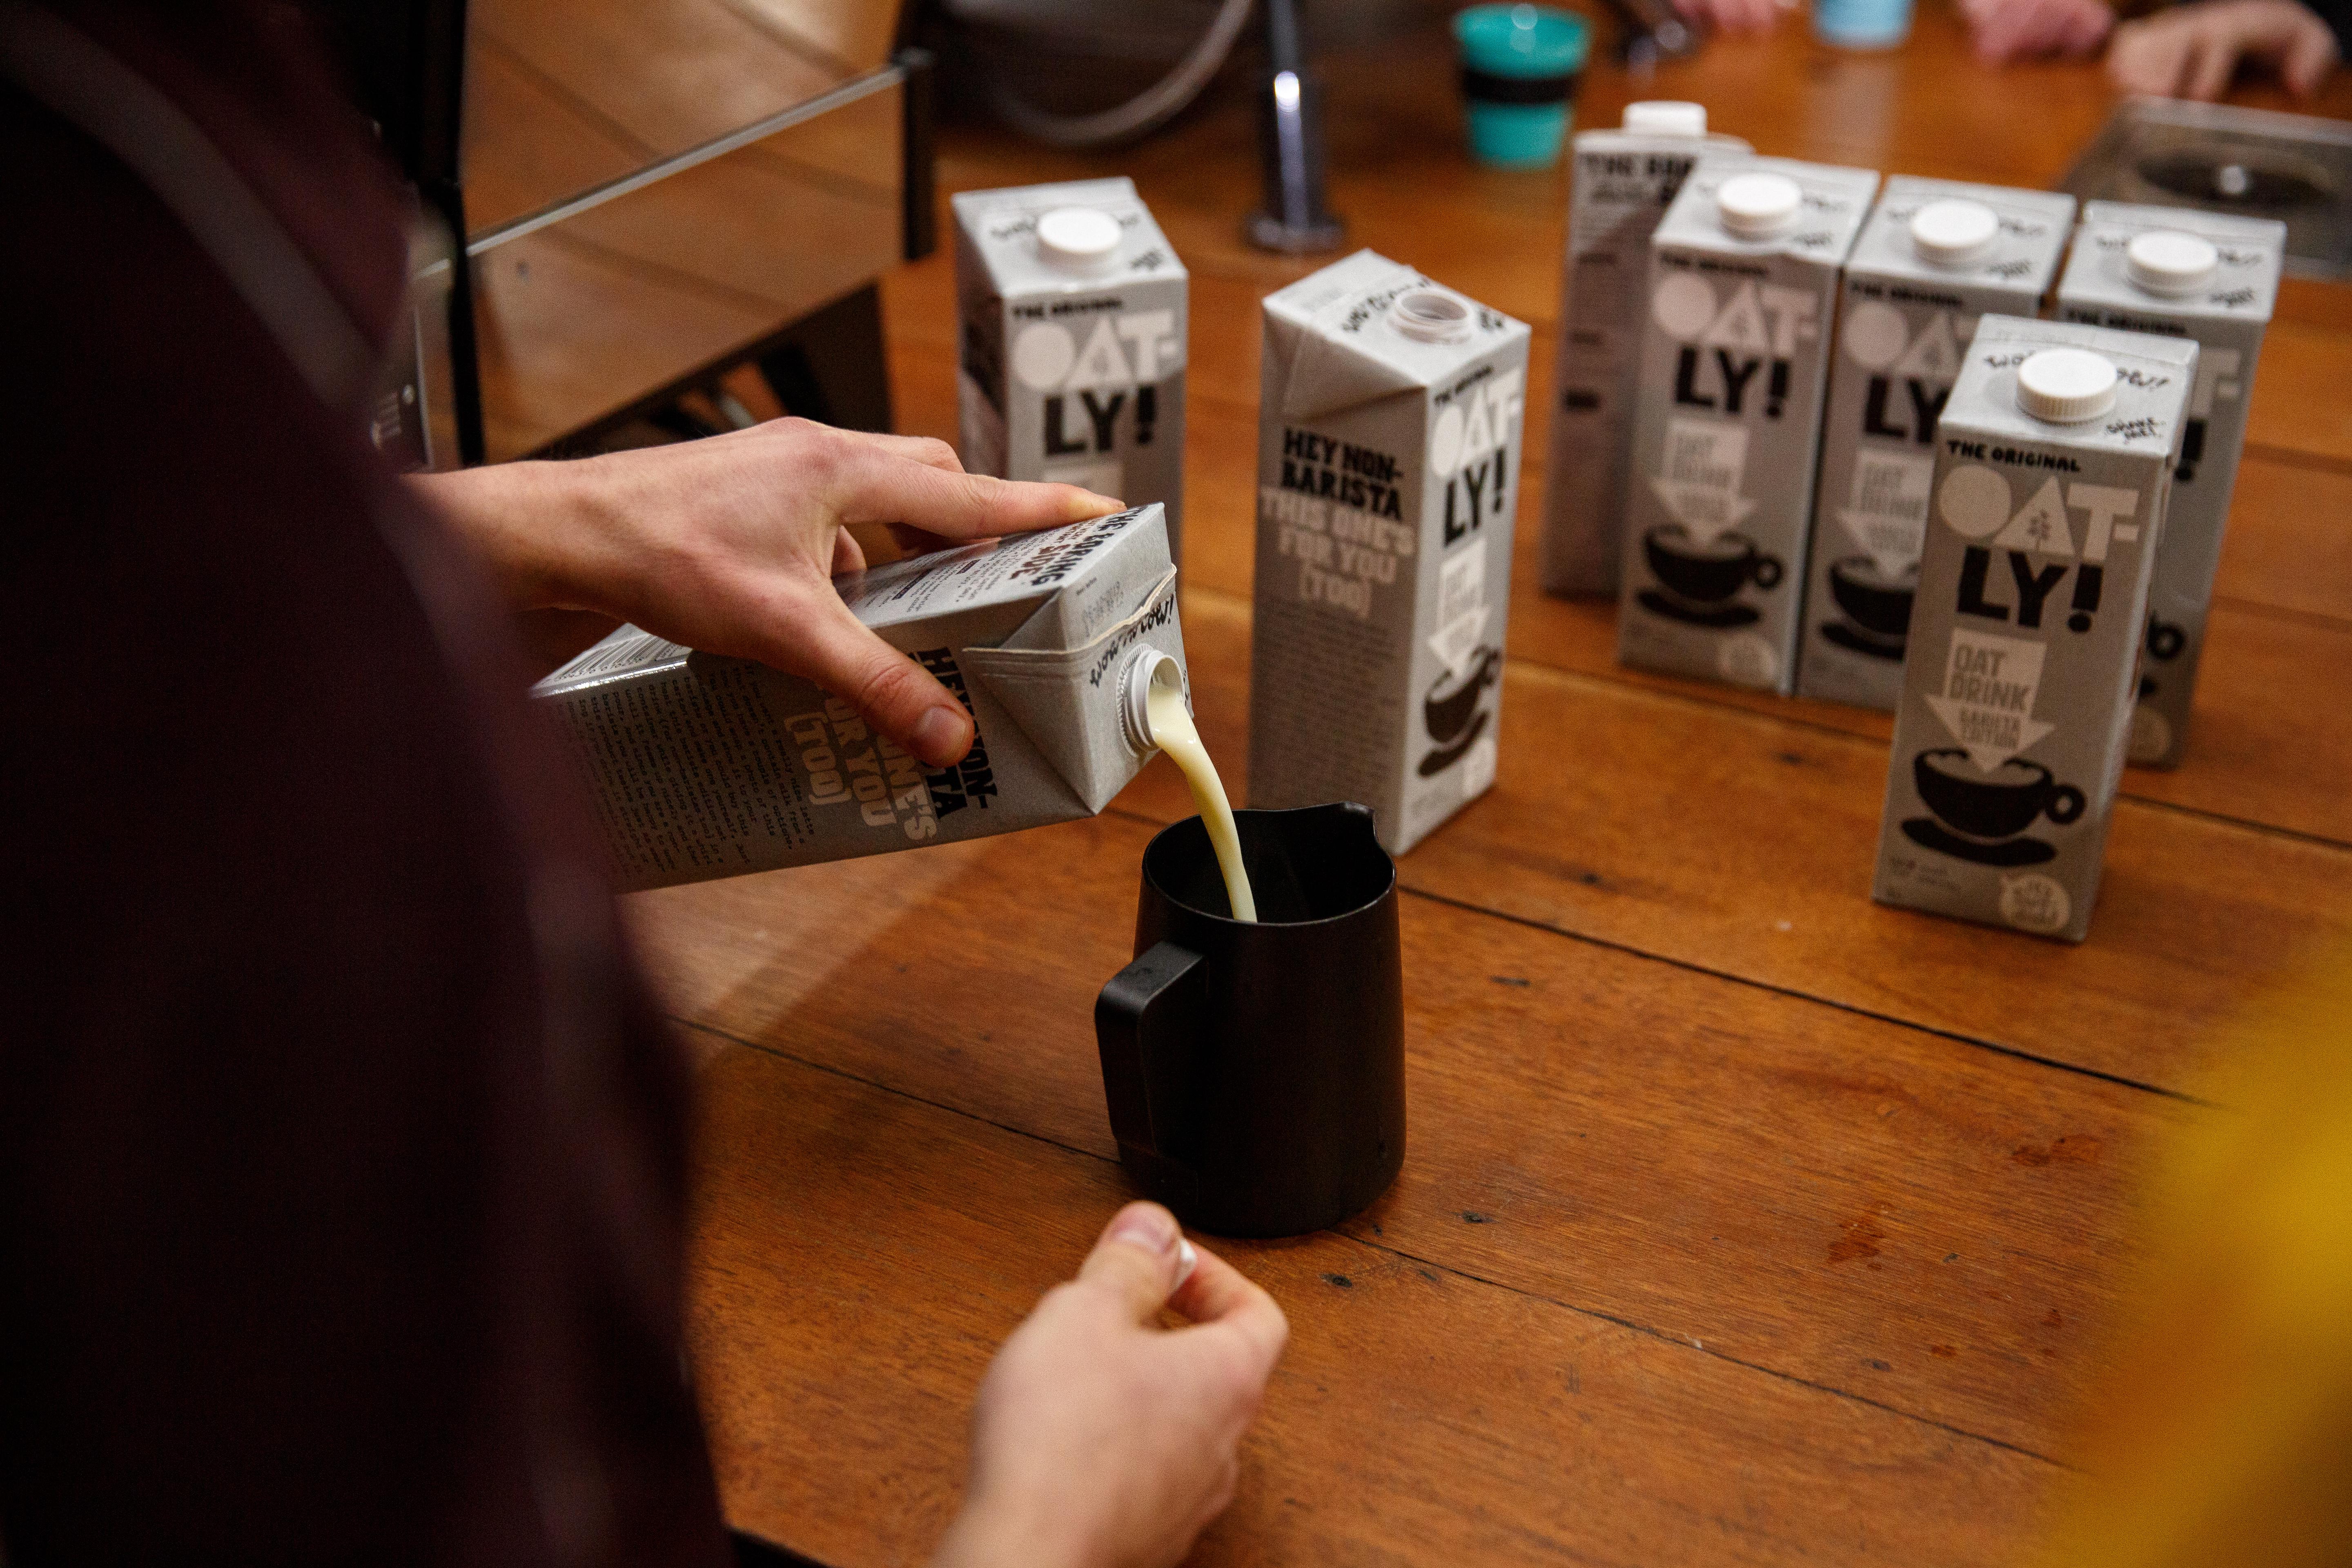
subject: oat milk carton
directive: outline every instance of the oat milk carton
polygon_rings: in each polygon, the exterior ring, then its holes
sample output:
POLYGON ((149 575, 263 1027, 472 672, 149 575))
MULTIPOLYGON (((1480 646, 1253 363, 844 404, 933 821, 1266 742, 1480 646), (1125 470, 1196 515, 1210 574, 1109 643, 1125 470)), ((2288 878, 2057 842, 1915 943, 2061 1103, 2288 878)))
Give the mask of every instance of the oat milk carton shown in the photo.
POLYGON ((1654 235, 1636 414, 1626 486, 1626 555, 1621 600, 1619 658, 1633 666, 1786 692, 1792 687, 1802 570, 1838 277, 1876 189, 1878 175, 1866 171, 1768 158, 1707 158, 1689 176, 1654 235))
POLYGON ((2087 931, 2130 723, 2138 647, 2199 350, 2188 341, 1992 315, 1982 319, 1942 416, 1874 889, 1877 900, 2078 942, 2087 931))
POLYGON ((1180 560, 1188 310, 1187 272, 1127 177, 957 194, 953 197, 960 333, 960 455, 967 468, 1013 479, 1066 481, 1136 505, 1158 502, 1165 508, 1171 555, 1180 560))
POLYGON ((1616 595, 1623 540, 1624 474, 1641 343, 1640 328, 1651 234, 1700 155, 1747 153, 1749 145, 1736 137, 1707 133, 1705 108, 1691 102, 1645 101, 1627 105, 1622 129, 1584 131, 1573 137, 1573 177, 1543 515, 1543 587, 1557 595, 1616 595))
POLYGON ((2129 757, 2136 763, 2168 767, 2179 763, 2186 740, 2205 626, 2243 440, 2257 358, 2278 289, 2285 237, 2283 222, 2095 201, 2087 205, 2059 291, 2059 315, 2064 320, 2191 339, 2201 348, 2166 533, 2158 562, 2129 757))
POLYGON ((1831 366, 1800 640, 1797 693, 1892 711, 1900 695, 1905 642, 1928 500, 1937 422, 1979 318, 1988 313, 2033 317, 2052 286, 2074 214, 2072 195, 1890 175, 1848 260, 1831 366))
POLYGON ((936 773, 869 730, 851 706, 805 680, 754 662, 695 652, 626 626, 539 684, 534 694, 558 710, 586 768, 622 887, 635 889, 976 837, 1098 813, 1151 754, 1142 722, 1144 649, 1183 657, 1162 508, 1156 504, 1097 520, 916 557, 836 580, 856 617, 939 679, 965 704, 977 732, 962 763, 936 773))
POLYGON ((1400 855, 1490 784, 1496 773, 1499 702, 1529 328, 1366 249, 1265 300, 1249 778, 1251 804, 1274 808, 1353 799, 1373 808, 1380 842, 1400 855))

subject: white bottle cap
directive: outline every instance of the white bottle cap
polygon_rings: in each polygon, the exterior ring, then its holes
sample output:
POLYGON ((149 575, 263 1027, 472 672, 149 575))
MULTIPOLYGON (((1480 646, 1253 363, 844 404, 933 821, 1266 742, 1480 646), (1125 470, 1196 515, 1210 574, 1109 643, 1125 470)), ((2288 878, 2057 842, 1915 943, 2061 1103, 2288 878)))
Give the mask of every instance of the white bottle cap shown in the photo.
POLYGON ((1050 210, 1037 219, 1036 235, 1040 255, 1048 262, 1076 270, 1098 271, 1114 258, 1121 239, 1121 226, 1114 216, 1096 207, 1072 206, 1050 210))
POLYGON ((2077 423, 2105 415, 2116 404, 2118 373, 2112 363, 2099 354, 2077 348, 2055 348, 2034 353, 2018 367, 2017 399, 2020 408, 2033 418, 2053 423, 2077 423))
POLYGON ((1160 748, 1150 720, 1149 693, 1153 685, 1171 687, 1182 693, 1187 686, 1183 668, 1173 657, 1147 646, 1130 657, 1121 678, 1122 712, 1127 737, 1132 748, 1146 754, 1160 748))
POLYGON ((2126 271, 2131 282, 2146 291, 2170 298, 2194 294, 2207 286, 2218 273, 2220 259, 2216 246, 2200 237, 2181 231, 2152 230, 2134 236, 2126 248, 2126 271))
POLYGON ((1910 233, 1916 252, 1923 260, 1938 267, 1963 268, 1978 262, 1992 250, 1999 237, 1999 216, 1992 208, 1979 202, 1961 197, 1934 201, 1920 208, 1910 222, 1910 233))
POLYGON ((1676 100, 1647 100, 1630 103, 1624 108, 1622 127, 1624 131, 1658 135, 1702 137, 1706 133, 1706 110, 1701 103, 1676 100))
POLYGON ((1464 340, 1471 333, 1470 309, 1454 297, 1433 289, 1412 289, 1395 299, 1389 314, 1393 327, 1404 336, 1424 342, 1447 342, 1464 340))
POLYGON ((1724 228, 1736 237, 1753 240, 1770 238, 1792 226, 1800 214, 1803 192, 1794 180, 1776 173, 1753 172, 1735 175, 1724 181, 1717 192, 1717 215, 1724 228))

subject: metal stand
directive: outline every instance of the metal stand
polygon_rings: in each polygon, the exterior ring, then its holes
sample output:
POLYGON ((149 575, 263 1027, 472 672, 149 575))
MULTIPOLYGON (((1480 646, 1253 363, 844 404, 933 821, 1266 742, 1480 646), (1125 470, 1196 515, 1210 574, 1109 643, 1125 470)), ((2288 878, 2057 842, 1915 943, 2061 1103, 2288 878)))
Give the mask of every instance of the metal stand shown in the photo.
POLYGON ((1261 248, 1290 254, 1313 254, 1339 248, 1345 237, 1345 226, 1325 205, 1325 163, 1319 85, 1306 69, 1295 0, 1265 0, 1268 70, 1260 96, 1261 150, 1265 182, 1265 209, 1249 216, 1244 227, 1248 241, 1261 248))

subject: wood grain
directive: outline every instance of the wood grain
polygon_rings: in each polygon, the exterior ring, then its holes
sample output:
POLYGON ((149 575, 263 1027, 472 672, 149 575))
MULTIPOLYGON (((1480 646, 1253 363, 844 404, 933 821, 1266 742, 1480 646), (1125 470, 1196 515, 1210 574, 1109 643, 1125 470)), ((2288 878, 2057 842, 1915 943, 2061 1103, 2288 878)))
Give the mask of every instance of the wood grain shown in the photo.
MULTIPOLYGON (((2107 1307, 2137 1153, 2188 1107, 2072 1072, 2019 1065, 1963 1043, 1418 898, 1403 906, 1411 1134, 1405 1174, 1349 1231, 1412 1255, 1943 1424, 2042 1453, 2059 1449, 2107 1307)), ((1127 962, 1145 823, 1111 818, 816 870, 667 890, 632 901, 640 935, 682 1017, 728 1035, 1075 1150, 1114 1159, 1090 1024, 1094 992, 1127 962)))
MULTIPOLYGON (((1292 1312, 1294 1344, 1247 1448, 1241 1498, 1194 1557, 1204 1563, 2010 1562, 2025 1548, 2074 1405, 2098 1376, 2100 1324, 2129 1287, 2136 1174, 2171 1130, 2216 1114, 2181 1096, 2219 1092, 2214 1033, 2302 954, 2347 933, 2352 734, 2335 696, 2352 677, 2352 400, 2331 384, 2352 337, 2352 291, 2294 284, 2264 357, 2189 766, 2127 778, 2091 942, 2073 949, 1871 904, 1866 895, 1886 760, 1883 717, 1619 671, 1610 608, 1548 599, 1532 588, 1542 420, 1529 438, 1497 787, 1404 861, 1411 1151, 1397 1186, 1342 1234, 1232 1249, 1292 1312)), ((696 1354, 730 1518, 841 1568, 919 1560, 955 1504, 965 1405, 992 1348, 1121 1199, 1088 1022, 1094 989, 1127 958, 1139 855, 1153 826, 1192 810, 1171 772, 1155 763, 1104 817, 998 840, 638 896, 628 908, 677 1014, 708 1031, 696 1260, 696 1354)), ((1205 738, 1244 797, 1260 297, 1315 265, 1249 251, 1238 223, 1255 200, 1255 132, 1237 77, 1168 133, 1114 154, 1046 152, 983 125, 954 128, 941 146, 942 190, 1129 173, 1192 270, 1184 626, 1205 738)), ((2056 62, 1998 70, 1969 59, 1953 11, 1926 6, 1906 50, 1871 58, 1822 49, 1795 23, 1662 69, 1638 96, 1694 97, 1770 153, 2019 184, 2054 182, 2114 103, 2092 66, 2056 62)), ((1442 8, 1426 5, 1407 36, 1330 49, 1332 188, 1352 239, 1412 262, 1538 328, 1531 385, 1549 388, 1566 176, 1473 170, 1464 163, 1442 8)), ((885 279, 889 351, 901 428, 954 438, 952 270, 945 253, 885 279)), ((1596 67, 1579 114, 1611 124, 1636 84, 1596 67)), ((2338 77, 2318 108, 2352 111, 2352 77, 2338 77)))
MULTIPOLYGON (((1528 1295, 1328 1233, 1294 1242, 1223 1247, 1290 1315, 1293 1340, 1244 1450, 1240 1495, 1191 1558, 1197 1564, 1389 1563, 1979 1563, 2010 1559, 2025 1538, 2053 1470, 2042 1461, 1528 1295)), ((993 1349, 1044 1289, 1069 1271, 1125 1193, 1110 1163, 782 1058, 730 1046, 705 1070, 695 1255, 694 1353, 724 1499, 732 1521, 840 1568, 919 1562, 957 1503, 967 1402, 993 1349)))
MULTIPOLYGON (((2130 799, 2118 803, 2091 940, 2076 948, 1877 904, 1868 899, 1887 765, 1884 742, 1766 713, 1513 660, 1506 673, 1497 784, 1401 862, 1406 885, 1512 916, 2140 1083, 2196 1093, 2211 1031, 2267 981, 2352 929, 2345 889, 2352 861, 2344 849, 2130 799)), ((1184 627, 1202 735, 1231 784, 1245 768, 1247 609, 1238 602, 1196 590, 1185 601, 1184 627)), ((1120 801, 1160 821, 1191 815, 1182 792, 1152 769, 1120 801)))

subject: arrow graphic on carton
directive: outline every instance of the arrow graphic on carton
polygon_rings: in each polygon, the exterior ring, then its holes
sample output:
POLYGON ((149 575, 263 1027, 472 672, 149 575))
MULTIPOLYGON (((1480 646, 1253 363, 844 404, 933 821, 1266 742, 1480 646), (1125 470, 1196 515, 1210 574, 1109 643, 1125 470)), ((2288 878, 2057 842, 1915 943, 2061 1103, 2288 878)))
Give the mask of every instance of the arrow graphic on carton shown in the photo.
POLYGON ((1440 569, 1436 621, 1439 629, 1424 641, 1445 665, 1450 675, 1457 679, 1466 671, 1482 641, 1486 621, 1486 552, 1484 539, 1479 539, 1444 561, 1440 569))
POLYGON ((1980 770, 1989 773, 2051 733, 2056 726, 2032 718, 2046 649, 2041 643, 1954 628, 1940 695, 1929 695, 1925 700, 1980 770))
POLYGON ((1865 452, 1857 453, 1847 505, 1835 512, 1840 524, 1874 563, 1883 578, 1892 581, 1903 574, 1919 560, 1933 472, 1932 458, 1865 452))
POLYGON ((1757 501, 1713 486, 1654 479, 1651 486, 1667 510, 1695 538, 1706 542, 1738 526, 1757 507, 1757 501))
POLYGON ((1756 510, 1758 501, 1741 495, 1748 432, 1740 425, 1676 416, 1670 423, 1663 453, 1661 472, 1649 482, 1668 513, 1695 539, 1706 542, 1736 527, 1756 510))

